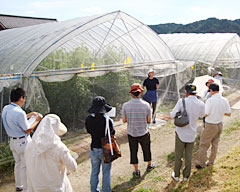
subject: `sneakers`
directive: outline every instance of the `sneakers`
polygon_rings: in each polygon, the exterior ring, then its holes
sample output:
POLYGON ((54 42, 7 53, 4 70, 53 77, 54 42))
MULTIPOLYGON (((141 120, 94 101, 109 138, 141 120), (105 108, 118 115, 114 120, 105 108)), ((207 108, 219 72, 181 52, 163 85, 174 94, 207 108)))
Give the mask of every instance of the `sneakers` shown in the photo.
POLYGON ((185 182, 188 181, 188 178, 183 178, 184 183, 185 182))
POLYGON ((137 170, 133 172, 133 177, 138 178, 140 178, 140 172, 141 171, 137 170))
POLYGON ((16 187, 16 192, 23 191, 23 189, 18 187, 16 187))
POLYGON ((200 165, 196 165, 195 167, 200 170, 201 169, 202 169, 204 168, 200 165))
POLYGON ((172 179, 176 181, 177 183, 179 181, 179 177, 175 177, 175 172, 172 172, 172 176, 171 174, 172 179))
POLYGON ((156 166, 155 163, 152 163, 148 165, 146 170, 148 171, 146 172, 149 172, 153 170, 156 166))

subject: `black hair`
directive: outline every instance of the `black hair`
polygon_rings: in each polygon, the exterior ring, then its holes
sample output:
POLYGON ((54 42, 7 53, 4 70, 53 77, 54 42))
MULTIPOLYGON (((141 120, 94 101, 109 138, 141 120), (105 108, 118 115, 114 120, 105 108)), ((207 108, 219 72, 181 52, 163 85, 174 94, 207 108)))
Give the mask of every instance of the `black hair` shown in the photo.
POLYGON ((141 92, 137 91, 138 92, 131 92, 134 96, 138 97, 141 92))
POLYGON ((196 93, 189 93, 189 95, 196 95, 196 93))
POLYGON ((212 83, 211 85, 210 83, 209 90, 215 91, 213 92, 218 91, 219 91, 219 85, 215 83, 212 83))
POLYGON ((11 92, 11 97, 10 95, 11 99, 11 102, 15 102, 20 101, 18 100, 22 97, 25 97, 26 95, 26 93, 24 89, 20 88, 15 88, 17 89, 13 89, 11 92))
POLYGON ((104 117, 104 113, 96 113, 95 116, 96 119, 99 120, 103 118, 104 117))

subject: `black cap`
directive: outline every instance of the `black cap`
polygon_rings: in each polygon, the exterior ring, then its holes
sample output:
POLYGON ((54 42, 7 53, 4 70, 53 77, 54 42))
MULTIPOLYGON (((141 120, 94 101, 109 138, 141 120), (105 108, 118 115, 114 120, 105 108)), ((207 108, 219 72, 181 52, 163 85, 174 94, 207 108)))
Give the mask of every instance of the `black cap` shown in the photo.
POLYGON ((215 91, 219 91, 219 85, 215 83, 211 83, 213 84, 210 84, 209 89, 215 92, 215 91))
POLYGON ((195 85, 191 84, 189 84, 185 86, 185 88, 186 92, 191 93, 197 93, 196 89, 197 89, 195 85))
POLYGON ((105 103, 105 98, 101 96, 97 96, 94 98, 93 99, 92 105, 88 111, 90 113, 104 113, 108 112, 113 108, 110 105, 105 103))

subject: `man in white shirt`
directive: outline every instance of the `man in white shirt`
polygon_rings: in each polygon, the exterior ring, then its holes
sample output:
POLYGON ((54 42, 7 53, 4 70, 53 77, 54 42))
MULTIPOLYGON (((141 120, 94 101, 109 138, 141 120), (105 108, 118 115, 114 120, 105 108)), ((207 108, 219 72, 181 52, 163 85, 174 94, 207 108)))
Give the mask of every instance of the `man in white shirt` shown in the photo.
POLYGON ((218 145, 223 126, 222 122, 224 115, 229 116, 231 115, 231 111, 229 103, 227 99, 223 97, 219 94, 219 87, 216 83, 212 83, 209 87, 212 97, 207 100, 205 108, 205 117, 206 117, 205 121, 206 121, 204 130, 201 136, 200 143, 198 164, 196 166, 197 169, 201 169, 204 167, 207 160, 207 151, 210 146, 210 144, 212 145, 211 149, 211 153, 207 165, 209 165, 213 164, 216 157, 218 145))
MULTIPOLYGON (((174 172, 172 173, 172 177, 175 181, 179 181, 181 165, 182 165, 182 156, 185 149, 185 169, 184 167, 183 172, 184 182, 185 180, 186 182, 190 175, 191 171, 192 152, 196 135, 197 129, 197 122, 199 118, 204 116, 205 107, 203 102, 198 99, 197 100, 196 91, 196 86, 194 85, 188 84, 190 85, 186 85, 185 89, 186 93, 185 104, 189 120, 189 124, 183 127, 176 127, 175 153, 175 161, 174 172)), ((177 112, 182 111, 183 111, 183 103, 182 99, 180 99, 174 108, 171 113, 171 118, 175 117, 177 112)))
POLYGON ((33 112, 26 114, 24 110, 21 108, 24 104, 27 96, 25 91, 21 88, 16 88, 11 91, 11 103, 7 105, 3 108, 2 115, 3 122, 5 130, 7 134, 10 138, 10 148, 12 152, 15 162, 14 171, 15 179, 16 191, 22 191, 27 192, 27 188, 26 167, 24 157, 24 151, 27 144, 31 139, 29 133, 34 130, 42 118, 41 113, 33 112), (36 116, 36 120, 30 125, 27 119, 34 115, 36 116))

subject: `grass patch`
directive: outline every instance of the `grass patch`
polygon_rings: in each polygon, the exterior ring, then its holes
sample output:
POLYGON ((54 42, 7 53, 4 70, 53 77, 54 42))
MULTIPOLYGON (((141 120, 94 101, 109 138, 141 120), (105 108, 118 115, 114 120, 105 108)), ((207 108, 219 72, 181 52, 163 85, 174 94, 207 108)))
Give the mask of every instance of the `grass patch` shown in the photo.
POLYGON ((160 113, 166 113, 171 112, 174 107, 176 103, 176 101, 169 100, 165 102, 160 104, 158 107, 157 112, 160 113))
POLYGON ((4 143, 0 145, 0 185, 4 183, 11 182, 13 180, 12 175, 13 177, 14 167, 14 159, 12 155, 12 153, 9 147, 9 145, 8 143, 4 143))
POLYGON ((227 191, 231 192, 240 191, 240 181, 239 183, 240 177, 240 146, 239 146, 235 148, 230 152, 219 160, 217 162, 214 166, 205 167, 204 169, 196 171, 193 172, 188 182, 181 182, 175 186, 168 190, 174 192, 195 191, 199 191, 203 192, 208 191, 227 191))
POLYGON ((155 178, 154 176, 154 181, 157 182, 162 181, 164 178, 161 176, 156 176, 155 178))
POLYGON ((158 192, 152 188, 140 188, 134 191, 138 192, 158 192))
POLYGON ((237 90, 230 89, 229 90, 225 90, 223 93, 223 97, 228 97, 226 96, 230 95, 236 91, 237 90))
POLYGON ((174 162, 175 160, 175 152, 171 152, 171 153, 167 155, 167 158, 168 162, 174 162))
POLYGON ((230 126, 222 131, 224 132, 223 133, 227 135, 229 135, 234 131, 238 129, 239 129, 240 125, 240 121, 237 120, 237 121, 232 122, 230 126))
POLYGON ((200 141, 200 135, 197 135, 196 139, 195 140, 193 151, 193 155, 194 154, 198 153, 199 149, 200 141))
POLYGON ((218 183, 218 188, 221 189, 225 189, 222 191, 240 191, 240 150, 240 146, 237 146, 234 150, 224 157, 223 157, 218 161, 216 169, 217 169, 217 171, 215 177, 219 182, 218 183))

